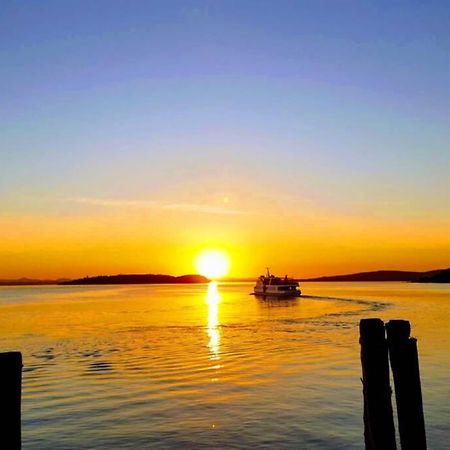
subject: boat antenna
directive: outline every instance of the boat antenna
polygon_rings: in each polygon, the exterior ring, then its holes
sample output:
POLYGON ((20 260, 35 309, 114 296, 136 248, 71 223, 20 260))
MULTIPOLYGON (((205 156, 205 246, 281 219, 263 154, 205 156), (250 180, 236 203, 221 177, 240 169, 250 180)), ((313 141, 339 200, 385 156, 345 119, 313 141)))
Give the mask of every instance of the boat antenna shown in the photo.
POLYGON ((269 279, 270 275, 270 268, 268 267, 266 267, 267 272, 267 276, 269 279))

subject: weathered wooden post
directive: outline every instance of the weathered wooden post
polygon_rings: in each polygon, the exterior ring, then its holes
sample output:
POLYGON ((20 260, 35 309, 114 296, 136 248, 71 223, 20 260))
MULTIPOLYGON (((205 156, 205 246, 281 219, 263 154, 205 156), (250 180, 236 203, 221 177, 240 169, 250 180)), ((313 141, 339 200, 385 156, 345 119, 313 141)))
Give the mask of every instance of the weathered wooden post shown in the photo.
POLYGON ((411 326, 409 322, 404 320, 391 320, 386 325, 388 343, 391 366, 394 380, 400 440, 402 449, 426 450, 426 439, 418 358, 417 345, 416 339, 410 337, 411 326))
POLYGON ((21 395, 22 373, 22 356, 20 352, 9 352, 7 353, 0 353, 0 448, 15 450, 21 449, 21 395))
POLYGON ((389 369, 388 352, 383 320, 378 319, 362 319, 360 323, 361 360, 363 379, 364 408, 365 444, 367 450, 396 450, 395 432, 391 399, 392 392, 389 382, 389 369))

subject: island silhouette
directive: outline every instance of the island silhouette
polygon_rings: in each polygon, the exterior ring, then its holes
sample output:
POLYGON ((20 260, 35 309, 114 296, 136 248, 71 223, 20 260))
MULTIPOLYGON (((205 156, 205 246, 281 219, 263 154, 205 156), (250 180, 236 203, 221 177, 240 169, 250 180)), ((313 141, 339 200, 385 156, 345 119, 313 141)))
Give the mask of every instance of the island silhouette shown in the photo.
POLYGON ((403 282, 416 282, 443 283, 450 282, 450 269, 438 269, 424 272, 412 271, 388 270, 382 270, 339 275, 300 279, 298 281, 306 282, 307 281, 334 282, 340 281, 345 282, 349 281, 382 282, 390 281, 403 282))
MULTIPOLYGON (((197 274, 191 274, 176 276, 161 274, 118 274, 116 275, 109 275, 87 276, 83 278, 75 279, 60 278, 55 280, 47 279, 42 280, 38 279, 25 278, 13 279, 0 279, 0 286, 52 285, 91 285, 124 284, 179 284, 206 283, 210 281, 208 278, 197 274)), ((450 283, 450 268, 421 272, 417 271, 383 270, 309 278, 296 278, 297 281, 304 282, 358 282, 384 282, 389 281, 427 283, 450 283)), ((223 281, 253 281, 257 277, 227 278, 223 281)))
POLYGON ((438 272, 422 276, 415 280, 415 282, 424 283, 450 283, 450 268, 446 269, 438 271, 438 272))
POLYGON ((181 284, 206 283, 210 281, 209 279, 201 275, 191 274, 179 276, 175 276, 160 274, 119 274, 117 275, 103 275, 90 277, 86 277, 78 279, 62 281, 57 284, 64 285, 96 285, 119 284, 181 284))

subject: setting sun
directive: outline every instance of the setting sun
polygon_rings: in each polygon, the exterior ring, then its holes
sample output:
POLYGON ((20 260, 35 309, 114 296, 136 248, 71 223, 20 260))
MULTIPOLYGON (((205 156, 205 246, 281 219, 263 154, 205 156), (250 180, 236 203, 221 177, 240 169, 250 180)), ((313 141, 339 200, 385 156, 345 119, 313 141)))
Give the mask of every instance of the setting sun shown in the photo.
POLYGON ((220 278, 228 274, 230 265, 230 260, 228 255, 226 252, 219 250, 204 250, 198 254, 195 260, 195 266, 198 273, 206 277, 211 279, 220 278))

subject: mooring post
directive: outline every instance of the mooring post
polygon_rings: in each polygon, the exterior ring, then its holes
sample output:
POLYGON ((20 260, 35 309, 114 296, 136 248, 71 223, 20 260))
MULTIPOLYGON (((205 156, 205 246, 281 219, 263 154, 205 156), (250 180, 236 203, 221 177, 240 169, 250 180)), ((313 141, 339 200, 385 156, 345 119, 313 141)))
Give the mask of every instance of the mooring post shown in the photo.
POLYGON ((388 352, 384 324, 381 319, 361 319, 360 324, 361 360, 363 380, 364 408, 365 444, 367 450, 396 450, 395 432, 391 399, 392 391, 389 382, 389 369, 388 352))
POLYGON ((386 325, 388 343, 391 366, 394 380, 400 440, 402 449, 426 450, 426 438, 422 398, 417 347, 417 340, 410 337, 411 326, 409 322, 404 320, 391 320, 386 325))
POLYGON ((21 395, 22 373, 22 356, 20 352, 9 352, 7 353, 0 353, 0 448, 15 450, 21 449, 21 395))

